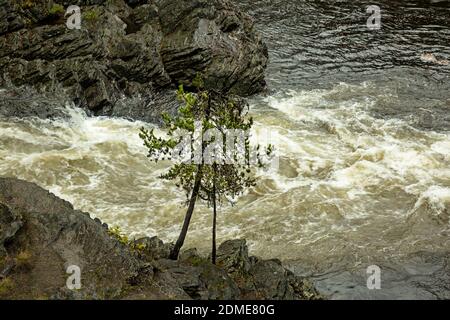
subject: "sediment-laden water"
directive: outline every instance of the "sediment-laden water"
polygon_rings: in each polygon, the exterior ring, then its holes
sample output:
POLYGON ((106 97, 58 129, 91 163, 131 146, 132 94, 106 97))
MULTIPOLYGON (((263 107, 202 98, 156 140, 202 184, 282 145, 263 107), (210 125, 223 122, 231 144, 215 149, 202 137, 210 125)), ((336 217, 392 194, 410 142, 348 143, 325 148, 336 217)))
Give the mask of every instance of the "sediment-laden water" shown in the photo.
MULTIPOLYGON (((450 59, 450 5, 448 1, 381 1, 382 27, 377 31, 368 30, 366 24, 368 2, 260 0, 241 3, 242 7, 253 15, 269 47, 271 62, 268 69, 269 94, 251 98, 251 113, 256 121, 253 136, 263 138, 263 131, 268 130, 280 156, 280 169, 276 172, 260 172, 259 184, 242 197, 235 206, 222 206, 218 220, 220 240, 246 237, 255 255, 301 262, 302 267, 319 274, 337 265, 342 270, 397 261, 418 252, 447 253, 450 247, 450 67, 444 63, 450 59), (423 59, 427 52, 443 63, 423 59)), ((76 208, 89 212, 111 225, 120 225, 124 231, 136 237, 156 234, 168 242, 176 239, 185 211, 185 195, 171 183, 157 179, 170 163, 150 164, 138 135, 139 127, 146 124, 119 119, 91 118, 61 102, 71 115, 70 120, 0 119, 0 175, 16 177, 37 183, 74 204, 76 208)), ((186 246, 195 246, 206 252, 210 245, 211 212, 204 204, 195 211, 186 246)))

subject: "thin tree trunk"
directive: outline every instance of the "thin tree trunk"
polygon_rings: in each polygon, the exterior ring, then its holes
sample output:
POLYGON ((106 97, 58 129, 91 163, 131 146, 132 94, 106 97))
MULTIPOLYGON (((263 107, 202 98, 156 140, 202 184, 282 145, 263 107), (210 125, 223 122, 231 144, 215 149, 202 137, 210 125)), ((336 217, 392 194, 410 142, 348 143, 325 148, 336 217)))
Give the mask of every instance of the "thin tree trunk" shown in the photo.
POLYGON ((195 179, 194 187, 192 192, 188 208, 185 217, 182 229, 178 239, 175 245, 170 254, 169 258, 173 260, 177 260, 179 255, 180 250, 184 243, 188 230, 191 218, 195 207, 196 201, 198 196, 201 183, 202 175, 202 165, 199 165, 197 171, 197 175, 195 179))
POLYGON ((212 239, 212 254, 211 256, 213 265, 214 264, 216 264, 216 223, 217 219, 216 202, 216 185, 215 174, 214 172, 213 189, 213 220, 212 239))

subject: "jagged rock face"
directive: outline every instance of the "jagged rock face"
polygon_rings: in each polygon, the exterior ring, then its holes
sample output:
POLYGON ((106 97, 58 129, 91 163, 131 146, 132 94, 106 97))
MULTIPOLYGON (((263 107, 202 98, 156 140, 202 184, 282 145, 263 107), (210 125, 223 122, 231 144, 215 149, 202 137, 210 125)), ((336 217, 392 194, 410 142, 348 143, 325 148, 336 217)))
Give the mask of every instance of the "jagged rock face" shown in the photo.
POLYGON ((162 241, 158 237, 154 236, 155 237, 147 237, 136 240, 135 244, 140 245, 144 248, 141 253, 149 260, 163 259, 168 259, 173 246, 172 244, 167 244, 162 241))
POLYGON ((80 297, 105 298, 118 296, 125 287, 126 279, 131 279, 138 273, 139 263, 122 247, 112 241, 102 226, 93 220, 86 214, 75 211, 69 203, 61 200, 32 184, 16 181, 12 179, 0 179, 0 202, 7 205, 12 212, 20 212, 23 220, 23 225, 10 239, 6 246, 9 260, 13 260, 15 265, 10 280, 16 283, 17 288, 10 294, 9 298, 50 298, 54 296, 65 297, 72 293, 65 287, 67 277, 66 270, 71 264, 81 267, 83 288, 76 294, 80 297), (107 266, 104 260, 111 261, 107 266))
MULTIPOLYGON (((4 246, 6 241, 12 238, 16 233, 22 226, 23 224, 22 220, 20 216, 10 211, 10 209, 5 205, 0 203, 0 258, 6 259, 7 255, 7 252, 4 246)), ((0 271, 0 277, 1 275, 1 270, 0 271)))
POLYGON ((215 266, 206 258, 199 255, 195 249, 183 251, 178 262, 166 259, 173 245, 164 243, 156 237, 139 239, 133 243, 143 245, 144 249, 136 250, 134 246, 120 241, 109 232, 107 226, 98 219, 91 219, 88 214, 73 209, 71 204, 57 197, 34 184, 15 179, 0 178, 0 299, 273 299, 315 299, 320 297, 307 280, 297 277, 276 260, 263 260, 249 256, 245 240, 230 240, 221 245, 218 250, 219 263, 215 266), (79 266, 81 273, 81 289, 73 291, 67 287, 68 266, 79 266))
POLYGON ((264 86, 264 72, 267 62, 267 51, 266 47, 255 33, 251 19, 246 15, 240 12, 227 1, 219 0, 184 0, 180 1, 162 0, 158 4, 163 36, 161 54, 167 71, 172 79, 187 84, 199 73, 204 77, 206 87, 223 90, 242 95, 252 94, 261 90, 264 86))
POLYGON ((190 259, 182 261, 175 261, 163 259, 158 261, 157 268, 160 272, 169 272, 173 277, 178 285, 182 287, 184 291, 188 294, 190 298, 200 300, 237 300, 240 296, 240 290, 236 284, 224 270, 210 263, 202 258, 199 257, 194 260, 190 259))
POLYGON ((0 249, 4 254, 0 256, 0 297, 12 299, 105 299, 126 298, 130 295, 140 294, 142 298, 150 299, 159 298, 166 298, 170 295, 176 298, 185 297, 179 293, 181 289, 167 287, 152 281, 153 273, 153 266, 138 259, 127 246, 120 243, 109 235, 107 227, 98 220, 91 219, 88 214, 74 210, 70 203, 62 200, 33 184, 13 179, 0 179, 0 249), (81 268, 81 289, 74 292, 65 285, 70 274, 65 273, 70 265, 75 265, 81 268), (157 288, 164 288, 164 292, 157 288))
POLYGON ((238 239, 234 240, 230 240, 226 241, 219 246, 217 253, 217 259, 216 257, 217 264, 223 266, 230 274, 237 273, 244 273, 249 271, 251 264, 250 259, 248 253, 248 248, 244 239, 238 239))
POLYGON ((275 259, 269 260, 263 260, 256 257, 249 257, 248 250, 245 239, 227 240, 220 245, 217 251, 217 262, 219 266, 223 267, 236 283, 239 283, 241 298, 250 300, 255 299, 287 300, 322 299, 312 284, 306 279, 297 276, 283 266, 281 262, 275 259))
POLYGON ((69 116, 61 103, 70 99, 66 94, 45 93, 40 93, 35 90, 31 90, 28 88, 15 88, 13 89, 0 91, 0 117, 13 118, 36 117, 43 119, 66 118, 69 116))
POLYGON ((267 49, 253 29, 253 24, 248 16, 240 12, 225 0, 180 1, 170 0, 147 1, 127 0, 102 1, 98 0, 84 1, 17 1, 3 0, 0 9, 0 87, 11 85, 20 86, 31 86, 43 91, 65 91, 75 102, 96 114, 124 116, 152 121, 156 117, 152 112, 156 104, 167 104, 166 110, 176 108, 176 96, 170 93, 178 83, 189 83, 199 72, 208 87, 248 96, 264 88, 264 72, 267 62, 267 49), (80 5, 82 14, 82 30, 68 30, 63 12, 52 10, 54 3, 65 6, 80 5), (125 107, 121 101, 124 96, 132 97, 139 95, 143 99, 125 107))

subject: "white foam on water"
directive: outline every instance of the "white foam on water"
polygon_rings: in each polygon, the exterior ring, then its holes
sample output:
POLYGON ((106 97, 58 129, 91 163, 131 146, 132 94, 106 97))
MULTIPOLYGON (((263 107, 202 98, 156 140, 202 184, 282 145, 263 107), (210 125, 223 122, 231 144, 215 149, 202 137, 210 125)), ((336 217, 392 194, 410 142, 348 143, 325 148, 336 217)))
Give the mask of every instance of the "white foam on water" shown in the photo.
POLYGON ((326 103, 323 97, 338 93, 349 85, 340 85, 331 90, 317 90, 306 92, 289 92, 290 97, 279 99, 272 97, 266 99, 269 106, 286 114, 296 121, 301 121, 296 132, 288 132, 281 136, 273 135, 274 144, 280 147, 282 154, 296 157, 303 172, 309 169, 300 164, 313 162, 312 168, 319 168, 333 163, 332 175, 327 180, 332 186, 350 189, 359 188, 391 179, 431 181, 439 174, 435 169, 443 169, 442 161, 436 157, 436 153, 441 153, 448 158, 449 135, 430 132, 419 132, 425 142, 414 140, 408 140, 407 136, 403 138, 397 138, 398 131, 409 126, 400 120, 385 121, 373 118, 368 114, 372 101, 362 104, 345 101, 334 105, 328 101, 328 108, 324 107, 326 103), (312 129, 310 123, 315 124, 312 129))
MULTIPOLYGON (((246 192, 233 207, 225 205, 219 209, 219 240, 238 237, 248 239, 255 253, 267 257, 318 259, 335 258, 340 253, 368 255, 366 243, 375 243, 379 254, 407 253, 414 249, 434 247, 439 248, 447 244, 439 235, 448 227, 441 223, 426 225, 430 232, 403 229, 412 211, 426 204, 440 214, 449 207, 450 169, 450 134, 418 130, 399 120, 375 119, 369 112, 377 100, 387 98, 370 83, 358 85, 340 84, 329 90, 295 91, 269 97, 261 104, 253 106, 252 116, 256 117, 252 135, 253 142, 274 144, 279 158, 279 171, 258 171, 259 182, 256 187, 246 192)), ((178 234, 185 211, 186 195, 171 183, 157 178, 171 165, 167 162, 151 163, 146 157, 146 150, 138 135, 140 127, 150 125, 123 119, 87 117, 83 111, 68 106, 71 120, 32 120, 0 121, 0 176, 13 176, 37 183, 74 204, 76 208, 89 212, 111 225, 119 225, 132 236, 157 235, 172 242, 178 234)), ((209 242, 204 239, 210 234, 211 212, 206 205, 198 204, 186 244, 207 250, 209 242)))

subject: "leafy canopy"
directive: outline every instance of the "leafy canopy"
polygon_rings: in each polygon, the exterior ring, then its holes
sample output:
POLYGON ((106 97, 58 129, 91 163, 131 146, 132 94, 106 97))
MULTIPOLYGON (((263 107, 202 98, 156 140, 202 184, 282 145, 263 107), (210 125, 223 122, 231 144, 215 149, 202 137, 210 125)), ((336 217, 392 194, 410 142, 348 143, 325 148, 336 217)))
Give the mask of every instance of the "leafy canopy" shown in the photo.
POLYGON ((254 168, 264 167, 264 157, 271 157, 274 148, 269 144, 261 154, 259 145, 252 149, 250 145, 249 134, 254 119, 247 117, 248 106, 242 99, 231 96, 227 96, 212 90, 203 90, 199 84, 197 92, 186 92, 181 85, 177 94, 183 105, 176 116, 171 116, 167 113, 163 114, 163 127, 167 132, 166 137, 157 136, 153 129, 149 130, 142 128, 140 134, 148 151, 148 156, 152 161, 171 160, 175 163, 166 173, 159 177, 163 179, 176 181, 176 185, 184 190, 188 198, 193 189, 196 175, 201 171, 201 184, 199 192, 199 197, 211 204, 213 197, 220 202, 225 198, 234 198, 239 195, 247 188, 255 185, 254 168), (214 145, 212 151, 213 155, 209 154, 209 160, 201 156, 214 145), (229 137, 231 131, 239 135, 229 137), (213 184, 216 188, 213 195, 213 184), (212 130, 216 134, 209 134, 212 130), (231 143, 222 143, 226 141, 231 143))

